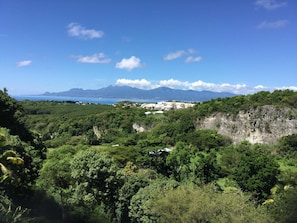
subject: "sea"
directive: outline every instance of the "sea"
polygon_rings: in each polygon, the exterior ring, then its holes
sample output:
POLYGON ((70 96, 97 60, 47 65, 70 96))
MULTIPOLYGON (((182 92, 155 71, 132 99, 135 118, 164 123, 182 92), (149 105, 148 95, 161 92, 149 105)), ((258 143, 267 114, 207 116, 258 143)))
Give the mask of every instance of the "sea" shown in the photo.
POLYGON ((158 100, 154 99, 135 99, 113 98, 108 98, 80 97, 57 96, 34 95, 30 95, 26 96, 22 95, 23 96, 10 96, 12 97, 19 101, 29 100, 32 101, 62 101, 60 102, 67 101, 71 101, 81 103, 101 104, 106 104, 110 105, 115 104, 122 101, 126 101, 137 102, 142 103, 140 102, 147 103, 154 103, 159 102, 158 100))

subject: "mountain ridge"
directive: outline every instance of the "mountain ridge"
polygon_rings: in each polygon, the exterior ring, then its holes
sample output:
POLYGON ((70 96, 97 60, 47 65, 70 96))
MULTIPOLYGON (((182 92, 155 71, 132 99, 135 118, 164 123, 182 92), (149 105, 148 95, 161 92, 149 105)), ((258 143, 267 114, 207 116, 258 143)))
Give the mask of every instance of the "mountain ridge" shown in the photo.
POLYGON ((205 101, 217 98, 232 97, 237 95, 229 92, 220 92, 208 91, 204 90, 202 91, 188 90, 174 89, 166 87, 161 87, 149 90, 145 90, 133 87, 127 86, 114 86, 110 85, 110 86, 102 88, 95 90, 85 90, 81 88, 73 88, 67 91, 59 92, 47 92, 41 95, 46 96, 65 96, 74 97, 111 98, 134 99, 166 100, 189 101, 205 101))

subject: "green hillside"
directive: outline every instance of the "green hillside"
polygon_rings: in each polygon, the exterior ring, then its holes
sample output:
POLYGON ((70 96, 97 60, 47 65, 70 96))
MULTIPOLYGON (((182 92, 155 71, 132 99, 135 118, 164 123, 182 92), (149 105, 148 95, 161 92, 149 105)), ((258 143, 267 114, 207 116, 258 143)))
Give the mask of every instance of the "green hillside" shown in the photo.
POLYGON ((138 103, 128 102, 119 103, 115 105, 81 104, 70 102, 40 101, 17 101, 10 97, 5 89, 0 94, 0 222, 172 222, 295 222, 297 218, 297 152, 297 93, 289 90, 259 93, 228 98, 221 98, 197 104, 191 108, 166 111, 149 115, 138 103), (264 139, 275 139, 270 144, 250 140, 257 136, 264 139))

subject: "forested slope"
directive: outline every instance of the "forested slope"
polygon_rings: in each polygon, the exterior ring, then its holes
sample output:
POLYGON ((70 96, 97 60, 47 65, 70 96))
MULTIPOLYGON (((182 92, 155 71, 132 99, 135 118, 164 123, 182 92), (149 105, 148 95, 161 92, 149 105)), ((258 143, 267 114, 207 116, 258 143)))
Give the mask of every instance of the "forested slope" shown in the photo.
POLYGON ((145 110, 131 102, 125 102, 114 105, 77 104, 70 102, 50 102, 14 101, 4 89, 0 94, 1 139, 0 150, 1 177, 0 183, 1 195, 0 222, 170 222, 296 222, 297 192, 297 138, 295 121, 296 117, 297 93, 292 91, 261 92, 251 95, 222 98, 201 103, 191 108, 167 111, 162 114, 145 115, 145 110), (263 136, 262 141, 249 139, 248 130, 251 137, 254 131, 263 136), (135 131, 135 125, 143 127, 143 131, 135 131), (282 133, 276 133, 275 128, 282 129, 282 133), (12 191, 19 191, 18 196, 13 195, 12 191), (45 150, 44 144, 47 148, 47 156, 45 160, 45 150), (266 141, 271 135, 274 140, 266 141), (11 206, 15 212, 9 212, 11 206))

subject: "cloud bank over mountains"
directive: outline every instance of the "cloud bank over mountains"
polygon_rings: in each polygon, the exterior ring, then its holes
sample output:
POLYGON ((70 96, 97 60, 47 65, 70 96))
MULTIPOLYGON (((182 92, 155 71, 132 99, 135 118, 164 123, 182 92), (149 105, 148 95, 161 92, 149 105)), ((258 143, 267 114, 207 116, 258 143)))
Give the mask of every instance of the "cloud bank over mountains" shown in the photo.
POLYGON ((200 91, 205 90, 217 92, 228 92, 238 94, 250 94, 261 91, 267 91, 280 90, 289 89, 297 92, 297 86, 270 87, 266 87, 262 85, 259 85, 252 87, 245 84, 233 84, 225 83, 219 84, 206 82, 199 80, 193 82, 174 80, 176 79, 163 80, 155 81, 151 81, 144 79, 127 79, 118 79, 115 84, 117 86, 128 86, 143 89, 152 89, 160 87, 167 87, 175 89, 192 90, 200 91))

